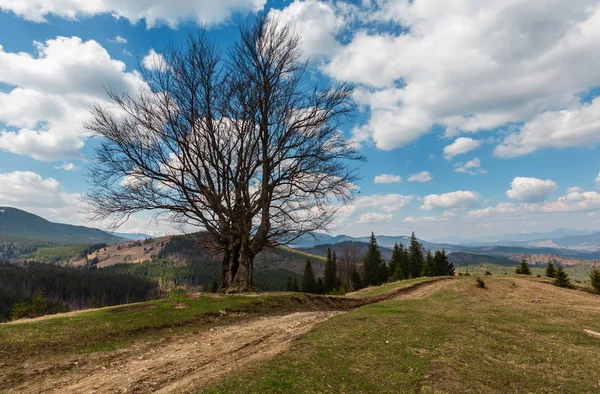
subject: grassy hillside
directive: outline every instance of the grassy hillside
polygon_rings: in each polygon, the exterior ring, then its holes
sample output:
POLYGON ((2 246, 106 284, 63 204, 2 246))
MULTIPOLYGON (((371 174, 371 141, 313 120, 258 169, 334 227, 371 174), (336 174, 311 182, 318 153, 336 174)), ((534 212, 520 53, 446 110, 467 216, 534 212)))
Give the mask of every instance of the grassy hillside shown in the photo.
POLYGON ((336 316, 317 326, 307 335, 296 343, 292 350, 245 372, 228 378, 204 391, 208 393, 295 393, 336 392, 355 393, 441 392, 455 393, 474 392, 498 393, 515 392, 594 392, 598 390, 600 339, 586 335, 584 329, 600 331, 600 296, 556 288, 548 284, 514 277, 495 277, 486 279, 487 289, 476 288, 474 278, 458 280, 445 290, 425 299, 390 301, 363 307, 345 314, 336 316))
MULTIPOLYGON (((493 275, 511 275, 515 273, 515 268, 519 265, 513 261, 513 265, 501 265, 485 263, 477 264, 464 265, 456 269, 458 273, 470 273, 474 275, 483 275, 487 270, 493 275)), ((583 284, 589 284, 589 274, 591 266, 587 264, 578 264, 580 265, 570 266, 564 268, 572 281, 583 284)), ((545 276, 545 267, 535 266, 530 266, 533 277, 539 275, 543 277, 545 276)))
POLYGON ((14 239, 23 238, 27 239, 42 240, 71 245, 78 244, 89 244, 104 243, 111 244, 122 242, 123 239, 107 233, 101 230, 82 226, 77 226, 55 223, 46 220, 38 216, 18 209, 7 207, 0 207, 0 235, 14 239))
POLYGON ((401 290, 425 289, 427 279, 400 282, 366 290, 351 297, 331 297, 284 293, 255 296, 205 296, 178 292, 167 299, 0 326, 0 391, 36 392, 40 390, 67 390, 71 387, 127 389, 131 391, 156 391, 180 382, 197 382, 181 392, 231 393, 307 393, 490 392, 595 392, 598 382, 600 339, 586 334, 584 330, 600 331, 600 296, 580 291, 559 289, 536 277, 497 276, 485 278, 486 289, 476 287, 474 278, 463 277, 432 282, 431 291, 414 297, 404 297, 401 290), (269 338, 295 329, 307 313, 297 311, 332 311, 306 334, 302 332, 288 340, 271 342, 269 338), (279 322, 284 322, 262 336, 249 328, 279 322), (226 360, 211 359, 211 354, 221 354, 226 360), (374 303, 380 300, 394 294, 395 299, 374 303))

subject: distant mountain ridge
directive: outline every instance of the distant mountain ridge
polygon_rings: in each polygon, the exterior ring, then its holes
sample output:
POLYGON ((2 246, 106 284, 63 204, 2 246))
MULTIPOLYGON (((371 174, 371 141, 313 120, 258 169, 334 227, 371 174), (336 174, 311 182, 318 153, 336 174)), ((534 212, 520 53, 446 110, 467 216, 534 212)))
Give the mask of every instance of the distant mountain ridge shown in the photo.
POLYGON ((36 215, 16 208, 8 207, 0 207, 0 240, 3 238, 16 238, 37 239, 72 244, 93 244, 102 243, 113 244, 125 242, 125 239, 108 233, 98 229, 81 226, 70 225, 51 222, 36 215))

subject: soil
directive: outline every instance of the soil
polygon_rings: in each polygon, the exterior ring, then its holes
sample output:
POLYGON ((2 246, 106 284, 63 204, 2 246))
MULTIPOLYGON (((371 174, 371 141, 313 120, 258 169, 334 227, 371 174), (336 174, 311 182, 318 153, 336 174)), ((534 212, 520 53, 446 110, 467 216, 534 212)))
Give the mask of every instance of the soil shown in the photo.
MULTIPOLYGON (((144 393, 148 392, 169 393, 199 392, 207 385, 235 371, 242 370, 286 351, 292 347, 295 340, 310 330, 313 326, 343 312, 334 311, 300 312, 279 316, 271 316, 247 319, 224 326, 215 327, 208 330, 174 335, 170 337, 136 344, 120 350, 81 355, 72 355, 28 364, 27 369, 35 372, 36 378, 28 380, 15 391, 22 393, 42 393, 46 392, 69 393, 144 393)), ((419 284, 377 297, 368 303, 391 299, 411 299, 427 297, 440 290, 454 284, 452 280, 439 280, 419 284)), ((185 308, 187 304, 181 303, 174 307, 185 308)), ((128 309, 140 307, 131 305, 128 309)))

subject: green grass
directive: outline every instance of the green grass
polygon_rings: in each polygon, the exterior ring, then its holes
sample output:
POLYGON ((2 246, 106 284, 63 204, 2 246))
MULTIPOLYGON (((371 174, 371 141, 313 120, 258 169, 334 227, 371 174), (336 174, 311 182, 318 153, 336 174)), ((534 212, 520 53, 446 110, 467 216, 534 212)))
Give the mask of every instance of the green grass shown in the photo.
POLYGON ((577 291, 560 289, 541 282, 514 277, 487 277, 486 282, 487 289, 476 288, 475 278, 461 278, 450 284, 448 288, 426 299, 391 301, 365 306, 321 323, 296 343, 291 351, 244 372, 233 375, 207 389, 206 393, 358 393, 439 392, 463 393, 468 392, 502 393, 511 392, 597 392, 600 378, 600 340, 584 335, 583 328, 600 331, 600 297, 577 291))
POLYGON ((118 349, 140 340, 173 335, 173 330, 185 331, 203 329, 205 325, 224 324, 240 317, 235 314, 263 315, 305 310, 326 310, 347 309, 363 305, 365 301, 358 299, 350 299, 294 293, 284 293, 252 297, 242 296, 226 296, 190 298, 184 293, 159 300, 104 309, 87 311, 69 316, 49 316, 44 319, 19 322, 15 324, 0 324, 0 358, 20 359, 40 354, 48 355, 91 352, 118 349), (182 304, 187 307, 180 309, 174 307, 182 304), (220 311, 226 311, 227 315, 221 315, 220 311))
POLYGON ((409 287, 416 284, 430 281, 435 280, 439 280, 439 277, 434 278, 430 277, 425 277, 423 278, 410 279, 383 284, 379 286, 369 287, 350 294, 347 296, 352 297, 367 297, 380 295, 404 288, 409 287))
MULTIPOLYGON (((516 262, 514 266, 508 266, 492 264, 474 264, 460 267, 455 270, 458 272, 463 273, 468 272, 474 275, 483 275, 487 269, 493 275, 510 275, 515 273, 515 269, 518 265, 516 262)), ((572 281, 578 281, 583 284, 589 284, 589 274, 591 267, 586 264, 578 264, 578 265, 566 267, 565 270, 572 281)), ((538 275, 545 277, 545 267, 529 266, 534 277, 538 275)))

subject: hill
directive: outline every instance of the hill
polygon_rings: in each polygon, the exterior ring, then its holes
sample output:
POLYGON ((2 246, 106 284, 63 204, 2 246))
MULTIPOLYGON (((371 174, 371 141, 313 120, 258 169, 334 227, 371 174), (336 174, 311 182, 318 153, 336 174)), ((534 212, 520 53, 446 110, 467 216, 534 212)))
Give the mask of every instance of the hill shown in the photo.
POLYGON ((455 267, 458 267, 475 264, 492 264, 506 266, 514 266, 515 262, 509 258, 501 256, 497 256, 483 255, 471 253, 463 252, 452 252, 448 256, 449 261, 454 264, 455 267))
POLYGON ((15 208, 7 207, 0 207, 0 242, 9 240, 15 242, 20 240, 46 242, 71 245, 80 244, 97 244, 101 243, 114 244, 125 241, 124 239, 110 234, 101 230, 93 228, 56 223, 51 222, 33 214, 15 208))
POLYGON ((474 278, 464 277, 434 281, 401 281, 346 297, 332 297, 284 293, 243 296, 176 294, 167 299, 105 309, 0 325, 0 391, 34 393, 42 391, 89 392, 101 388, 107 392, 297 393, 332 392, 356 393, 441 392, 457 393, 470 392, 502 393, 507 392, 596 392, 598 387, 600 339, 600 296, 581 291, 556 288, 544 279, 515 276, 485 277, 486 288, 477 288, 474 278))

